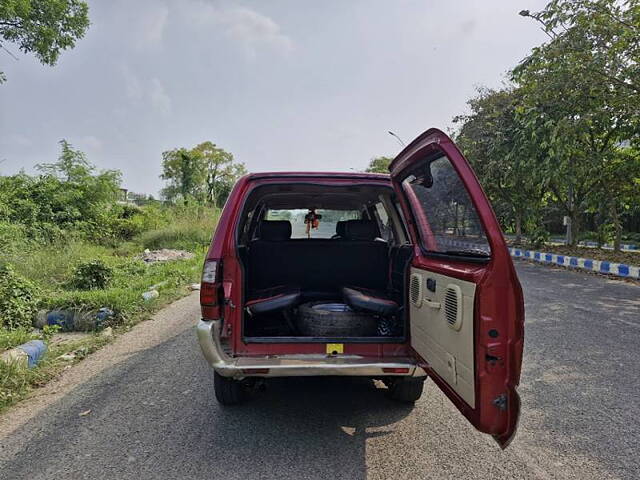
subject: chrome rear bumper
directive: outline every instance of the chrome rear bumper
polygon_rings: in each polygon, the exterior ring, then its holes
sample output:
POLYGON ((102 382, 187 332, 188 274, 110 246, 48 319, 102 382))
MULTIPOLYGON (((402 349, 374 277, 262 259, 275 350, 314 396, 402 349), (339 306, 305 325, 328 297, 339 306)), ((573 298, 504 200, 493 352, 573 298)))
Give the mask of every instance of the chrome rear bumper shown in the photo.
POLYGON ((335 356, 316 354, 272 355, 261 357, 230 357, 223 350, 220 340, 221 320, 208 321, 200 320, 197 326, 197 335, 203 354, 210 365, 221 375, 227 377, 242 377, 253 376, 272 377, 295 376, 369 376, 373 377, 390 376, 406 376, 421 377, 426 376, 426 372, 411 359, 403 357, 366 357, 355 355, 339 355, 335 356), (391 373, 383 369, 409 369, 401 373, 391 373), (257 368, 261 372, 254 372, 257 368))

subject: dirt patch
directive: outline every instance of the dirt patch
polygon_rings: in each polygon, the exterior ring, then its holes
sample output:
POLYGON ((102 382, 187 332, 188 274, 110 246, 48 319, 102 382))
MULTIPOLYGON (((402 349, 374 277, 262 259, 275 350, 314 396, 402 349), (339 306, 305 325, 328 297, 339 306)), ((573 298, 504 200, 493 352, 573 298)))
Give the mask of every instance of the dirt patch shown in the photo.
POLYGON ((169 249, 165 249, 155 250, 151 251, 147 249, 141 255, 137 257, 147 263, 162 262, 167 261, 182 260, 194 258, 194 254, 190 252, 182 250, 169 249))

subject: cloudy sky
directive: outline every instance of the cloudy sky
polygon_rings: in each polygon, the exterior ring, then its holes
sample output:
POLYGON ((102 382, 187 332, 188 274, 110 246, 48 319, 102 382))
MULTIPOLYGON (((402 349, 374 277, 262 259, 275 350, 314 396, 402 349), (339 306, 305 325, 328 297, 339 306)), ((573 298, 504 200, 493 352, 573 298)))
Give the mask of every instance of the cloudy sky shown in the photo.
POLYGON ((0 70, 4 70, 9 80, 0 87, 0 175, 33 169, 34 164, 56 160, 59 140, 64 138, 87 153, 91 162, 102 168, 122 169, 125 187, 138 192, 155 193, 161 188, 160 171, 161 152, 175 147, 191 147, 207 139, 230 151, 252 171, 285 170, 333 170, 364 169, 370 158, 379 155, 395 155, 401 147, 386 131, 393 130, 407 142, 431 126, 450 130, 452 117, 465 111, 465 102, 479 85, 498 87, 504 80, 505 72, 523 58, 532 47, 544 41, 544 35, 533 22, 517 15, 521 9, 540 10, 546 0, 348 0, 316 1, 277 0, 265 1, 165 0, 90 0, 91 26, 74 50, 64 52, 55 68, 41 66, 33 57, 19 55, 19 62, 0 51, 0 70))

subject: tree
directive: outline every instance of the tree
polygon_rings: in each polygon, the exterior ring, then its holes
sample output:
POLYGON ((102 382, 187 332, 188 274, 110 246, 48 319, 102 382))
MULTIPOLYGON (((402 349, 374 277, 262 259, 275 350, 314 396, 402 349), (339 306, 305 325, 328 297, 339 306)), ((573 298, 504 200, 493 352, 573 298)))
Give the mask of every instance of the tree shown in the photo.
POLYGON ((541 152, 537 142, 530 142, 530 134, 519 120, 517 111, 522 101, 520 90, 512 87, 499 90, 479 88, 476 96, 468 101, 471 112, 454 118, 454 123, 459 123, 460 127, 455 140, 473 166, 485 190, 493 203, 504 223, 512 225, 516 235, 516 243, 520 243, 525 223, 532 224, 539 228, 539 224, 535 221, 538 217, 544 195, 543 183, 539 177, 535 164, 541 152))
MULTIPOLYGON (((568 240, 572 246, 577 242, 583 214, 598 196, 597 188, 604 189, 599 194, 616 197, 620 191, 602 183, 599 176, 617 156, 620 143, 637 135, 640 106, 638 91, 640 48, 637 42, 640 25, 640 0, 617 1, 613 0, 554 0, 543 11, 533 14, 524 10, 521 15, 530 17, 541 23, 551 40, 538 47, 513 70, 513 77, 523 94, 523 104, 520 110, 521 120, 533 134, 547 154, 538 166, 545 174, 549 188, 569 219, 568 240)), ((621 199, 611 201, 611 218, 618 216, 621 199)))
POLYGON ((180 198, 187 203, 191 197, 202 202, 205 198, 205 191, 204 187, 206 176, 206 167, 203 159, 199 156, 184 148, 181 148, 163 152, 162 156, 163 160, 162 164, 163 168, 162 179, 169 181, 169 185, 163 189, 163 196, 168 200, 173 201, 180 198))
POLYGON ((393 159, 394 158, 384 156, 380 156, 372 159, 369 164, 365 171, 371 173, 384 173, 389 174, 389 166, 393 159))
MULTIPOLYGON (((77 40, 83 37, 90 23, 88 16, 88 6, 85 1, 77 0, 3 0, 0 4, 0 47, 4 48, 3 41, 17 44, 18 48, 25 53, 32 53, 39 59, 42 64, 53 66, 57 61, 62 50, 73 48, 77 40)), ((0 71, 0 84, 5 80, 4 74, 0 71)))
POLYGON ((61 152, 56 163, 50 164, 38 164, 36 168, 44 173, 60 177, 68 182, 74 181, 80 181, 90 175, 93 168, 88 162, 84 152, 74 149, 72 145, 66 140, 62 139, 59 143, 61 147, 61 152))
POLYGON ((171 202, 181 198, 185 201, 192 198, 199 202, 207 202, 221 207, 238 178, 246 173, 246 169, 243 163, 234 162, 232 154, 207 141, 200 144, 190 150, 183 148, 163 152, 163 171, 161 178, 168 181, 169 185, 163 189, 163 196, 171 202))
POLYGON ((204 162, 206 170, 206 197, 208 202, 218 206, 222 206, 232 187, 240 176, 246 174, 246 169, 243 163, 234 163, 234 158, 232 154, 218 147, 210 141, 206 141, 196 146, 192 151, 192 153, 199 156, 204 162))

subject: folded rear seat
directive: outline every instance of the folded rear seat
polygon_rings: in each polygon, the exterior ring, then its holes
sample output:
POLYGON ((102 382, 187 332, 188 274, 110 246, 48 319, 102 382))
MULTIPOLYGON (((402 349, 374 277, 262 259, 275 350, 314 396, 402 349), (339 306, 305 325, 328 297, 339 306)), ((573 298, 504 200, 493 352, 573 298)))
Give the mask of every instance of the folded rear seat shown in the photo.
MULTIPOLYGON (((381 316, 392 316, 397 313, 399 306, 392 296, 382 289, 371 289, 364 286, 350 285, 342 288, 341 292, 345 303, 355 310, 369 313, 381 316)), ((377 227, 373 221, 365 220, 353 220, 346 222, 344 229, 345 236, 348 240, 369 241, 375 241, 378 232, 377 227)))

